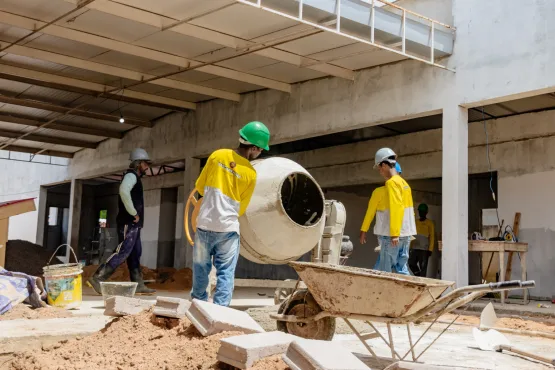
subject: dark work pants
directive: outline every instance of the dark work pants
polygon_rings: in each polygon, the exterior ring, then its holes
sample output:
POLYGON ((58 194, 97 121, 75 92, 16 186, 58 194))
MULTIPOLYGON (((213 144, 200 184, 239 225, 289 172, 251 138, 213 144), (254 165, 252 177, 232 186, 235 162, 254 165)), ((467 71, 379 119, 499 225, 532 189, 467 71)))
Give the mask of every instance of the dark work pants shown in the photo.
POLYGON ((125 225, 118 225, 118 240, 119 244, 114 254, 109 257, 106 263, 115 269, 125 261, 127 260, 127 264, 130 271, 134 269, 140 268, 140 258, 142 254, 142 245, 140 235, 141 229, 136 223, 132 223, 125 225))
POLYGON ((411 248, 409 255, 409 266, 412 272, 417 276, 426 277, 427 273, 427 269, 428 259, 429 254, 427 250, 422 250, 411 248))

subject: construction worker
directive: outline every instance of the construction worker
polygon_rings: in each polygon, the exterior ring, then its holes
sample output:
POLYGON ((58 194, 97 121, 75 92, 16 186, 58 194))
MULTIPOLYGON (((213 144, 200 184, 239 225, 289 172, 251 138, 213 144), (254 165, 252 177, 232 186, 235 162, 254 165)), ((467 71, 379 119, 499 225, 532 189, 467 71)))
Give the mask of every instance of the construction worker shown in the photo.
POLYGON ((203 198, 198 215, 193 255, 193 288, 191 294, 192 298, 206 301, 208 297, 207 288, 209 281, 209 274, 213 264, 215 268, 217 281, 213 301, 217 305, 230 306, 234 285, 234 275, 239 253, 240 231, 239 218, 246 211, 255 187, 256 172, 249 161, 256 159, 264 150, 269 150, 270 131, 263 123, 255 121, 247 124, 239 131, 239 146, 236 150, 226 149, 217 150, 211 154, 196 183, 196 189, 203 198))
POLYGON ((427 219, 428 209, 428 205, 423 203, 418 206, 419 219, 416 222, 416 228, 417 234, 412 242, 410 247, 409 266, 415 275, 418 276, 426 277, 428 261, 433 251, 435 239, 435 227, 432 220, 427 219))
POLYGON ((382 211, 377 212, 375 232, 378 236, 379 243, 381 247, 379 259, 380 259, 379 270, 389 272, 395 269, 398 274, 410 275, 407 264, 409 256, 409 246, 411 236, 416 235, 416 231, 412 195, 410 187, 404 179, 399 176, 395 168, 397 156, 394 151, 389 148, 382 148, 376 152, 374 166, 386 181, 385 186, 387 197, 387 202, 388 208, 382 211))
MULTIPOLYGON (((367 241, 366 236, 370 226, 375 216, 377 211, 383 212, 388 208, 388 203, 387 192, 385 186, 382 186, 375 189, 372 193, 361 229, 360 234, 360 243, 365 245, 367 241)), ((395 168, 398 174, 402 173, 401 167, 399 163, 395 163, 395 168)), ((373 268, 375 269, 379 269, 380 259, 379 253, 375 264, 373 268)), ((380 229, 376 227, 378 221, 376 221, 374 231, 377 236, 376 231, 380 229)))
POLYGON ((138 283, 135 294, 142 294, 149 295, 157 292, 145 286, 142 276, 140 265, 140 259, 142 252, 142 247, 140 235, 144 220, 144 206, 143 189, 141 178, 146 172, 150 166, 151 160, 145 149, 137 148, 130 153, 130 164, 120 184, 119 190, 118 213, 116 218, 119 244, 114 254, 109 257, 105 263, 101 264, 89 281, 95 291, 101 295, 100 282, 107 281, 119 265, 126 261, 130 274, 130 280, 138 283))

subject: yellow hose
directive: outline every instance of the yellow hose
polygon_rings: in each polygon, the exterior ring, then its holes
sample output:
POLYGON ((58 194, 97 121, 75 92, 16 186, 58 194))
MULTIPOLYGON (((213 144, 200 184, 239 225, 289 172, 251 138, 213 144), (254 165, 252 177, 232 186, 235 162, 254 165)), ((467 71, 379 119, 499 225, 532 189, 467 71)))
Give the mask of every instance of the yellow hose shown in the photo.
POLYGON ((190 226, 194 232, 196 232, 196 223, 199 210, 202 203, 202 199, 198 200, 195 195, 199 194, 195 188, 190 194, 188 198, 185 206, 184 215, 184 228, 187 240, 191 246, 194 246, 194 242, 191 236, 190 226), (189 222, 189 217, 191 204, 194 207, 192 211, 190 223, 189 222))

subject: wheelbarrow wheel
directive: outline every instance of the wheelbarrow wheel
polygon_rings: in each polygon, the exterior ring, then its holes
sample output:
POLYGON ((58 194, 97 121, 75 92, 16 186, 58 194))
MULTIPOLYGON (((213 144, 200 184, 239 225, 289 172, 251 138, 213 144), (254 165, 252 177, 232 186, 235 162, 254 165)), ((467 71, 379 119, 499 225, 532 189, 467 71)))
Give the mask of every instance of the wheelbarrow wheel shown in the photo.
MULTIPOLYGON (((284 301, 294 292, 294 288, 285 288, 279 287, 275 289, 274 298, 274 303, 275 305, 279 305, 284 301)), ((287 279, 284 281, 288 282, 292 281, 291 279, 287 279)))
MULTIPOLYGON (((324 340, 331 341, 335 333, 336 321, 334 317, 326 317, 325 318, 307 323, 297 323, 277 321, 277 329, 283 332, 292 334, 304 338, 309 339, 324 340)), ((316 315, 322 310, 310 293, 306 290, 300 290, 294 293, 289 305, 287 300, 282 302, 278 310, 278 314, 292 315, 300 318, 304 318, 316 315)))

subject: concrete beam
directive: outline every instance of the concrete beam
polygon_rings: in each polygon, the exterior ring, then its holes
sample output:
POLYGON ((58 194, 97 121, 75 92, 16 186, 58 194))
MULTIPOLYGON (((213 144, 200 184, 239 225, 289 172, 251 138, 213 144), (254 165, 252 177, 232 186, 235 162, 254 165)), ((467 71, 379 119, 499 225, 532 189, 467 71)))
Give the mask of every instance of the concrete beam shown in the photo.
MULTIPOLYGON (((66 139, 55 137, 36 134, 29 134, 24 137, 23 140, 45 143, 60 145, 70 146, 84 148, 94 149, 97 147, 97 143, 93 142, 89 142, 80 140, 70 139, 66 139)), ((11 138, 18 138, 26 132, 19 132, 7 130, 0 130, 0 137, 11 138)))
MULTIPOLYGON (((56 122, 48 125, 48 129, 59 131, 70 132, 109 138, 121 139, 123 137, 123 133, 118 131, 112 131, 76 126, 68 122, 56 122)), ((41 119, 34 117, 15 114, 0 114, 0 121, 28 126, 37 127, 49 121, 48 119, 41 119)))
POLYGON ((3 149, 5 150, 33 154, 38 154, 48 156, 58 157, 65 158, 74 158, 74 153, 58 151, 48 149, 34 148, 14 145, 10 145, 3 149))

